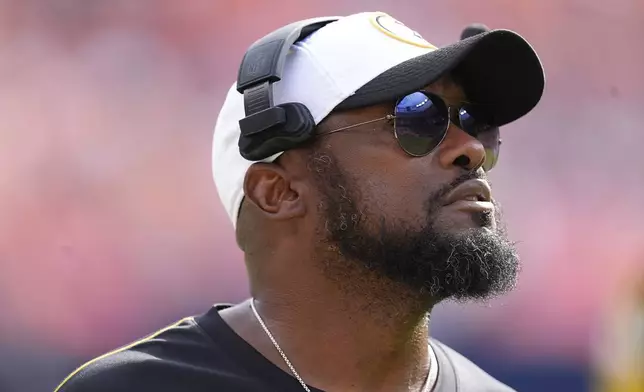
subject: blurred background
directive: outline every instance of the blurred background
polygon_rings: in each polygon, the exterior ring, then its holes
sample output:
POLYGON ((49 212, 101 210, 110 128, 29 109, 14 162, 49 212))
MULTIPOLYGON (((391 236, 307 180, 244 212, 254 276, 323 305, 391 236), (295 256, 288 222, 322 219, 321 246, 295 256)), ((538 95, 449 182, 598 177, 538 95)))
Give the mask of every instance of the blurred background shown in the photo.
POLYGON ((547 74, 547 88, 541 104, 531 114, 502 130, 504 143, 500 164, 491 174, 496 197, 503 203, 512 238, 520 242, 524 265, 520 286, 513 294, 487 304, 442 304, 432 317, 432 334, 476 361, 482 368, 520 391, 643 391, 644 303, 644 131, 644 0, 505 0, 417 1, 383 0, 267 1, 261 0, 0 0, 0 392, 52 391, 67 374, 87 360, 186 316, 203 312, 214 302, 238 302, 247 296, 245 272, 231 226, 220 204, 210 173, 212 130, 226 91, 234 81, 243 52, 257 38, 282 25, 302 18, 376 10, 389 12, 437 46, 453 42, 471 21, 518 31, 530 41, 542 58, 547 74))

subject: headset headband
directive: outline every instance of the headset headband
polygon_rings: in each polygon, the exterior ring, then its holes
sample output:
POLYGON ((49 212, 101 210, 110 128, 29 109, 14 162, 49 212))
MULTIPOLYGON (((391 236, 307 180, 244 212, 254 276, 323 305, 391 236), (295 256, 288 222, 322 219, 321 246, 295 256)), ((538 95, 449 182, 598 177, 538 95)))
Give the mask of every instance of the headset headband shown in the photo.
POLYGON ((246 117, 239 121, 241 132, 239 144, 241 156, 254 161, 266 158, 278 152, 283 151, 307 139, 312 133, 315 125, 307 108, 302 103, 289 103, 273 106, 273 83, 281 80, 287 54, 294 43, 306 37, 327 24, 338 20, 337 16, 311 19, 293 23, 278 29, 257 41, 248 49, 242 60, 238 75, 237 91, 244 94, 244 105, 246 117))

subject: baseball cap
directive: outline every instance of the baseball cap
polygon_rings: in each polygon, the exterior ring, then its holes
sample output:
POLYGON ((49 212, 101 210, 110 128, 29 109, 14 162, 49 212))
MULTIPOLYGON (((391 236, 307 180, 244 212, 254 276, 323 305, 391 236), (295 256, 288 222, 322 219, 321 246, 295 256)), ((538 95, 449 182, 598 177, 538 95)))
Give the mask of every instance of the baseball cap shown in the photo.
MULTIPOLYGON (((492 125, 501 126, 520 118, 534 108, 541 98, 545 83, 543 68, 537 55, 529 43, 517 33, 507 30, 490 30, 441 48, 432 45, 418 33, 388 14, 381 12, 365 12, 342 17, 326 25, 293 45, 285 61, 282 79, 273 85, 274 104, 300 102, 308 108, 316 125, 334 110, 354 109, 392 101, 426 86, 448 73, 458 74, 460 83, 469 101, 485 103, 487 117, 492 125)), ((235 82, 228 92, 215 125, 212 161, 213 175, 219 196, 230 219, 235 227, 243 197, 243 184, 247 170, 253 163, 240 155, 238 144, 241 133, 239 122, 245 115, 243 94, 238 93, 235 82)), ((278 153, 260 162, 272 162, 282 153, 278 153)))

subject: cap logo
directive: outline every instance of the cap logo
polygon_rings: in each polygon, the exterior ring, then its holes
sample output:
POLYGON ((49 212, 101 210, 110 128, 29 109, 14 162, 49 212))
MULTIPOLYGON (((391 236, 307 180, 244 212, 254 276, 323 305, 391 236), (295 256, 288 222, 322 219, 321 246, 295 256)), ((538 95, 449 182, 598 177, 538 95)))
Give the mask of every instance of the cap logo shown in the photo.
POLYGON ((372 16, 371 20, 372 24, 380 31, 390 37, 405 43, 424 48, 437 49, 436 47, 428 42, 417 32, 404 25, 403 23, 384 13, 380 13, 372 16))

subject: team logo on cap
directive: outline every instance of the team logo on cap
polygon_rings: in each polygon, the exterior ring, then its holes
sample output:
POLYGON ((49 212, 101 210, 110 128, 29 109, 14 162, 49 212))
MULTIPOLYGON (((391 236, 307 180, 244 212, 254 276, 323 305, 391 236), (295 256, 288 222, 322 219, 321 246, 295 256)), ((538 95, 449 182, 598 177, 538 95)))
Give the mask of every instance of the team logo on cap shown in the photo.
POLYGON ((384 13, 380 13, 373 16, 371 19, 372 24, 379 30, 389 36, 402 42, 424 48, 437 49, 436 47, 428 42, 417 32, 404 25, 403 23, 384 13))

